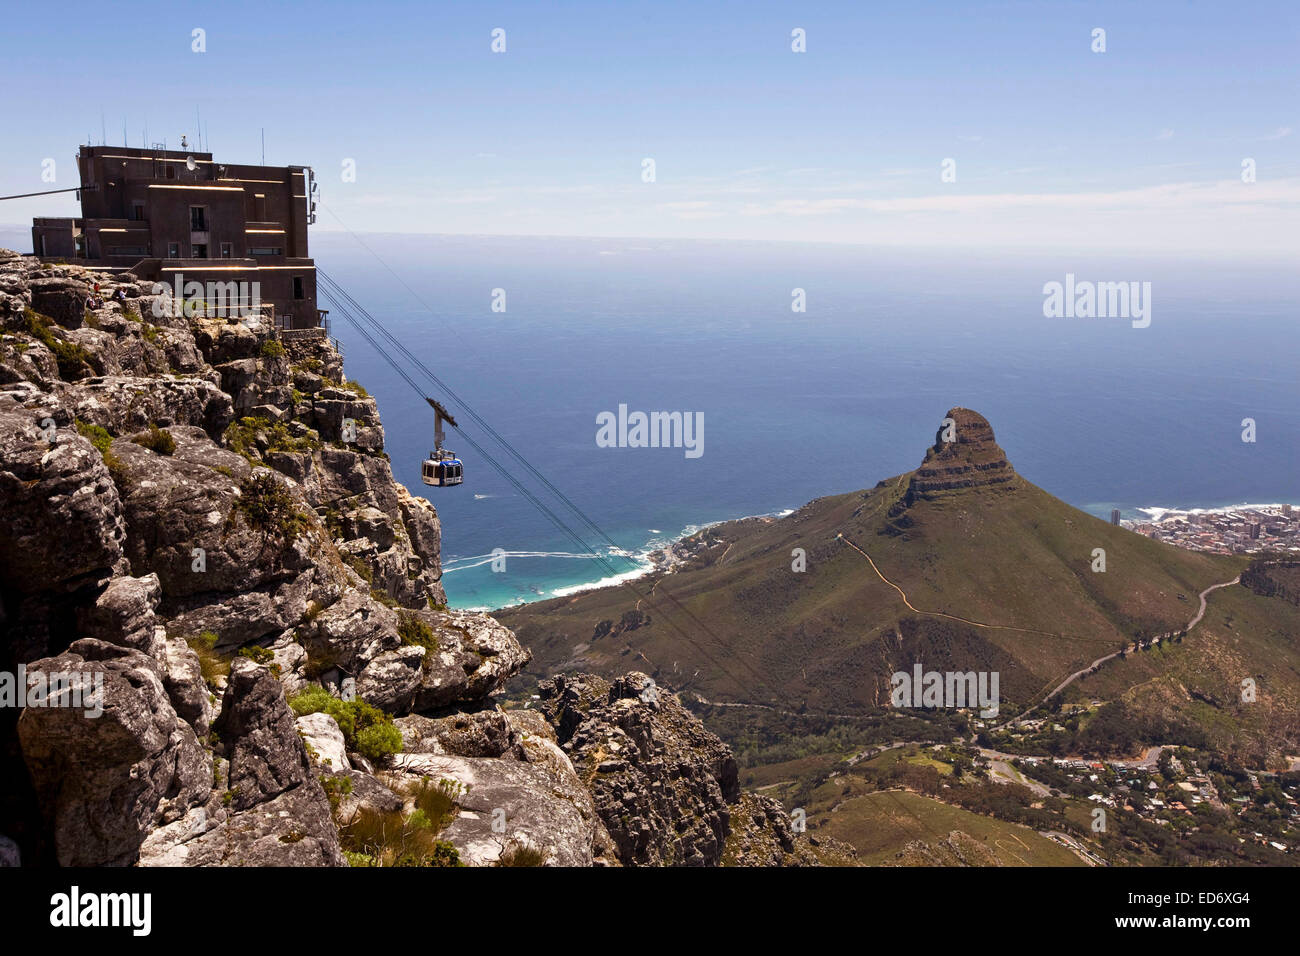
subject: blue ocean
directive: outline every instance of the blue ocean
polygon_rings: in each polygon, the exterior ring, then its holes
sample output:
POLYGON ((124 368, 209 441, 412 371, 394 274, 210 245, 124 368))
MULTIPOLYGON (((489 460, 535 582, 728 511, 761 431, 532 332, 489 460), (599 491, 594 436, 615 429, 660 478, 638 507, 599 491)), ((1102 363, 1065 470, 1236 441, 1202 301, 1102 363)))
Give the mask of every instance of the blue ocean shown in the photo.
POLYGON ((1062 499, 1097 516, 1149 507, 1209 507, 1248 502, 1300 501, 1300 350, 1296 346, 1297 271, 1287 263, 963 252, 826 245, 662 240, 319 234, 312 237, 317 263, 452 388, 461 404, 429 387, 473 438, 580 535, 575 542, 451 430, 446 444, 465 460, 465 484, 444 490, 420 485, 420 463, 433 445, 433 413, 336 310, 329 319, 345 349, 347 373, 378 398, 396 478, 434 502, 442 519, 445 584, 453 606, 491 608, 548 597, 645 567, 647 552, 710 521, 791 510, 814 498, 862 488, 918 465, 948 407, 963 405, 985 414, 1018 472, 1062 499), (1045 318, 1043 286, 1069 274, 1086 281, 1151 282, 1151 325, 1136 329, 1128 318, 1045 318), (696 458, 681 447, 601 447, 596 441, 598 415, 628 411, 683 413, 703 422, 696 458), (468 404, 612 540, 614 548, 566 509, 464 413, 468 404), (1256 441, 1242 442, 1243 419, 1255 420, 1256 441), (806 311, 793 311, 795 289, 802 289, 806 311))

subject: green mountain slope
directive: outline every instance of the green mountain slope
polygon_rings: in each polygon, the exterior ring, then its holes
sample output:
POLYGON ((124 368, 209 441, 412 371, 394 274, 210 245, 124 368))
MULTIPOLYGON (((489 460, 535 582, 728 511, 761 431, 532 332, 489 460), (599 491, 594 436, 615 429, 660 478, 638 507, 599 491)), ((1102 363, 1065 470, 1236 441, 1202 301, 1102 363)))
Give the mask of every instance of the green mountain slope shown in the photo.
MULTIPOLYGON (((1080 512, 1015 474, 983 417, 955 407, 916 471, 883 481, 870 490, 819 499, 782 519, 748 519, 715 526, 687 543, 692 558, 674 572, 635 582, 644 600, 625 588, 609 588, 501 611, 496 615, 533 649, 540 670, 575 668, 613 673, 635 662, 666 686, 717 702, 740 702, 821 713, 863 713, 889 704, 890 675, 920 662, 926 670, 998 671, 1004 716, 1012 716, 1091 663, 1147 636, 1180 631, 1196 616, 1201 591, 1232 580, 1247 565, 1243 559, 1192 552, 1162 544, 1080 512), (807 569, 795 570, 802 548, 807 569)), ((1273 599, 1247 601, 1237 617, 1245 632, 1295 657, 1295 607, 1273 599)), ((1100 669, 1110 695, 1150 677, 1131 654, 1100 669)), ((1267 652, 1263 647, 1241 657, 1253 663, 1267 652)), ((1220 589, 1209 596, 1211 610, 1228 592, 1220 589)), ((1190 655, 1198 630, 1182 645, 1190 655)), ((1208 634, 1213 612, 1199 628, 1208 634)))

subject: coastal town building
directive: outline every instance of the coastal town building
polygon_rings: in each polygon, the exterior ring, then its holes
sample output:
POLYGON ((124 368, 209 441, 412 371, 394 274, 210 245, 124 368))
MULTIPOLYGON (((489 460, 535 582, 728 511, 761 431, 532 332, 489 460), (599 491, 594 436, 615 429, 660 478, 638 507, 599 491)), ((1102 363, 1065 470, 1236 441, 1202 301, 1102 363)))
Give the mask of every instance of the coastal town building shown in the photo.
POLYGON ((1123 521, 1123 526, 1151 538, 1190 549, 1225 554, 1250 554, 1260 552, 1300 552, 1300 512, 1296 512, 1290 504, 1276 505, 1243 505, 1233 508, 1193 512, 1165 511, 1149 520, 1123 521))
POLYGON ((34 218, 32 229, 33 253, 40 258, 65 261, 106 272, 125 272, 168 285, 234 283, 248 295, 256 294, 262 306, 271 305, 279 328, 317 328, 323 317, 317 309, 316 268, 308 250, 308 226, 315 221, 315 184, 311 167, 227 164, 216 162, 210 152, 85 145, 78 150, 80 218, 34 218))

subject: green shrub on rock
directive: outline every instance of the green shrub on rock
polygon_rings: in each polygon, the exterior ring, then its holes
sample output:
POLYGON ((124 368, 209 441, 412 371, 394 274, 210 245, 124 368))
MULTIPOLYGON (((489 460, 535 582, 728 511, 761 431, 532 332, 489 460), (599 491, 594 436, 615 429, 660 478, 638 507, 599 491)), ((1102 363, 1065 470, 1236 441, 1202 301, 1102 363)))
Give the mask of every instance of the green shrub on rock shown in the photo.
POLYGON ((335 697, 322 687, 314 686, 306 689, 288 702, 297 716, 305 716, 312 713, 323 712, 334 718, 343 734, 347 748, 373 761, 380 761, 391 755, 402 751, 402 738, 390 715, 359 698, 351 701, 345 701, 335 697))
POLYGON ((250 527, 269 537, 281 540, 286 546, 291 545, 308 526, 308 518, 298 511, 292 496, 279 479, 269 472, 263 471, 252 475, 242 483, 240 496, 236 503, 236 508, 244 517, 250 527))
POLYGON ((147 433, 133 437, 131 441, 160 455, 169 456, 173 455, 176 449, 175 440, 167 429, 161 428, 156 423, 151 423, 147 433))

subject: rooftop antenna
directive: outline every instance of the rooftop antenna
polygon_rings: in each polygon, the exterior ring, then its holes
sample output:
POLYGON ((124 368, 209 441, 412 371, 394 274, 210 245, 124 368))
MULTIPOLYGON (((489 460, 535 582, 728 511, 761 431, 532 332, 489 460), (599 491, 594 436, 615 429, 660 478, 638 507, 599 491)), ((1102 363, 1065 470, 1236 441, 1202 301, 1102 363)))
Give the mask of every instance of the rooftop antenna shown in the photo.
POLYGON ((106 128, 104 112, 101 109, 101 145, 106 145, 106 128))
POLYGON ((198 144, 198 149, 202 151, 202 126, 199 109, 196 105, 196 133, 198 144))
POLYGON ((265 167, 265 132, 264 127, 261 130, 261 164, 265 167))

